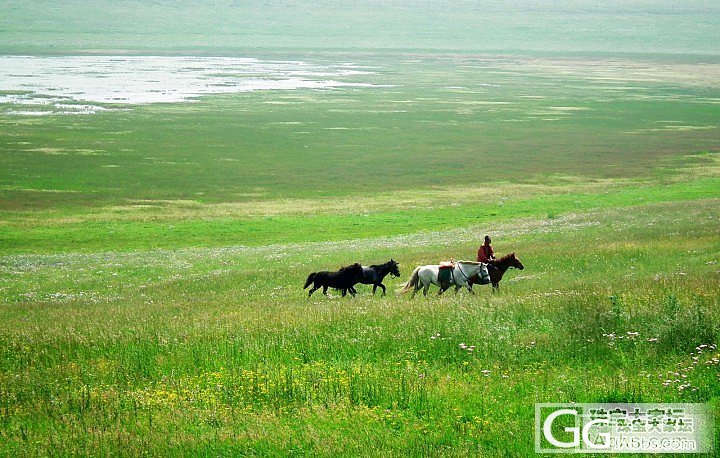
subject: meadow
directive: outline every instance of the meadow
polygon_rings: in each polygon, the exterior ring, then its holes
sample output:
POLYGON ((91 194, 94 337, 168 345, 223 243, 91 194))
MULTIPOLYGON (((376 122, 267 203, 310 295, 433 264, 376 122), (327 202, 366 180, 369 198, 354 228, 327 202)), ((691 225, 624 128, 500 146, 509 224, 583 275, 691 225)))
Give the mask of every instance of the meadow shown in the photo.
MULTIPOLYGON (((720 62, 712 36, 717 15, 693 12, 715 6, 700 2, 653 17, 635 12, 609 12, 595 6, 578 18, 588 36, 532 39, 546 20, 560 24, 572 17, 561 6, 524 16, 525 36, 506 31, 489 41, 447 28, 465 16, 449 7, 419 40, 410 32, 428 16, 395 2, 384 21, 405 26, 379 32, 363 21, 375 11, 367 1, 353 20, 357 35, 321 28, 329 13, 350 17, 358 2, 330 2, 293 29, 284 29, 297 12, 295 2, 268 3, 276 17, 239 3, 228 14, 226 27, 215 31, 215 10, 182 10, 162 1, 149 4, 142 15, 125 2, 48 4, 33 16, 31 3, 15 2, 0 21, 0 52, 56 60, 45 68, 77 69, 65 56, 101 57, 125 64, 129 56, 252 57, 278 71, 264 76, 275 84, 304 64, 311 87, 204 93, 185 101, 140 104, 95 99, 52 98, 28 86, 0 91, 0 454, 23 456, 73 455, 272 456, 532 456, 534 451, 534 404, 552 402, 707 402, 720 418, 720 62), (508 272, 497 293, 479 285, 470 293, 408 297, 397 292, 416 265, 454 259, 473 259, 484 234, 491 234, 497 254, 515 252, 527 268, 508 272), (379 264, 392 258, 400 262, 401 279, 387 278, 388 296, 373 296, 365 285, 354 298, 302 291, 307 274, 352 263, 379 264), (660 42, 648 43, 651 28, 628 28, 617 19, 674 27, 660 42), (93 22, 97 9, 133 18, 120 24, 93 22), (160 18, 170 9, 192 23, 192 34, 160 18), (606 42, 594 34, 604 23, 615 41, 606 42), (148 23, 154 32, 135 36, 148 23)), ((203 61, 206 78, 246 78, 252 71, 232 73, 203 61)), ((483 23, 511 21, 511 12, 493 9, 483 23)), ((110 78, 97 67, 88 64, 87 78, 110 78)))
POLYGON ((456 256, 471 257, 478 228, 336 242, 301 243, 267 246, 5 256, 2 264, 6 302, 2 310, 2 449, 7 454, 147 454, 355 455, 367 453, 444 455, 527 456, 533 452, 533 405, 537 402, 711 402, 716 408, 720 387, 718 379, 718 200, 714 198, 584 212, 548 219, 516 219, 493 227, 497 249, 515 249, 527 268, 509 273, 497 295, 476 286, 477 294, 410 299, 393 292, 400 282, 387 282, 392 291, 385 298, 373 297, 366 288, 354 299, 317 295, 308 300, 300 287, 309 270, 346 263, 348 259, 382 261, 393 256, 407 273, 415 264, 456 256))

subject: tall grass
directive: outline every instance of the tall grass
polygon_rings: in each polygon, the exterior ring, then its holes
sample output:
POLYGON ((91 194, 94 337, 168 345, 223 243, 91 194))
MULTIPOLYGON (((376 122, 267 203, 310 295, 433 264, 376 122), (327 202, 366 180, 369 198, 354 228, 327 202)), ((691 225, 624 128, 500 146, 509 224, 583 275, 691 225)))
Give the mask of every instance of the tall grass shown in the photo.
POLYGON ((430 236, 424 245, 385 247, 370 240, 353 249, 338 250, 336 243, 274 246, 275 259, 245 250, 218 251, 215 261, 190 250, 167 253, 175 259, 157 280, 133 284, 136 265, 147 253, 129 253, 99 280, 121 279, 91 299, 78 294, 71 275, 86 268, 95 272, 107 269, 103 256, 85 257, 78 265, 66 254, 68 266, 43 267, 12 264, 25 258, 4 257, 4 265, 59 276, 34 292, 37 299, 7 296, 0 323, 0 416, 3 453, 222 454, 229 453, 351 455, 373 450, 394 453, 521 455, 531 453, 534 402, 712 402, 716 407, 720 390, 717 345, 719 334, 717 200, 686 203, 634 206, 632 218, 619 223, 623 211, 602 211, 553 222, 552 228, 538 235, 531 223, 524 229, 510 223, 497 229, 496 246, 501 251, 514 249, 528 269, 509 272, 498 294, 476 287, 477 293, 410 299, 404 296, 373 297, 365 288, 355 300, 338 296, 306 298, 301 286, 308 271, 354 260, 373 262, 394 256, 407 274, 415 264, 470 252, 474 246, 466 241, 447 244, 430 236))

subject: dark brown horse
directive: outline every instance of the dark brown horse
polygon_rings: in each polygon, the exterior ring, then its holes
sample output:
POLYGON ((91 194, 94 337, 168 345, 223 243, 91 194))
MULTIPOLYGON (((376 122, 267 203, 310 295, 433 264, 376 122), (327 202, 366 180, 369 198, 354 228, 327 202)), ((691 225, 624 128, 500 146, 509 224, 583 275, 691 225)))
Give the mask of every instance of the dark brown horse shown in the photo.
POLYGON ((342 268, 338 271, 321 271, 311 273, 307 278, 304 288, 305 289, 313 283, 313 287, 309 290, 309 297, 313 292, 322 287, 323 289, 323 294, 327 294, 328 287, 342 290, 342 296, 346 295, 347 291, 350 291, 351 295, 355 296, 355 291, 352 287, 364 279, 363 267, 358 263, 356 263, 342 268))
MULTIPOLYGON (((498 290, 500 281, 507 270, 512 267, 522 270, 525 268, 514 252, 497 259, 493 260, 488 264, 488 270, 493 288, 493 291, 498 290)), ((476 275, 469 279, 469 285, 472 286, 473 284, 480 283, 480 278, 476 275)))

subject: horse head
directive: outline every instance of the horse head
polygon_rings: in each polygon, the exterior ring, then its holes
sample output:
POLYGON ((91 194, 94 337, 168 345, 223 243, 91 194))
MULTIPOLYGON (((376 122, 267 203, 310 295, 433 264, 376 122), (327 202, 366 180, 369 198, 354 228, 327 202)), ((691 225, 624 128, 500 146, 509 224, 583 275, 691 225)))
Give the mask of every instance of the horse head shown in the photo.
POLYGON ((510 256, 511 266, 516 268, 520 270, 524 270, 524 266, 520 260, 516 257, 515 252, 512 252, 510 256))
POLYGON ((390 274, 394 277, 400 277, 399 264, 400 263, 398 263, 392 259, 387 263, 387 264, 389 271, 390 274))

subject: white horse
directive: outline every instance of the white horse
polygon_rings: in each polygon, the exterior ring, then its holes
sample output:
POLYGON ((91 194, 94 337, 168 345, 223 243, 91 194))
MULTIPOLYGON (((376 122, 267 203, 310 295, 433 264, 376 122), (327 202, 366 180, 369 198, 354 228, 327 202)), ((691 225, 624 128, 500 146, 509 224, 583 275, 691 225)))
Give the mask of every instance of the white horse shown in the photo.
POLYGON ((470 278, 477 274, 480 278, 482 284, 491 283, 486 263, 467 261, 456 261, 450 276, 449 283, 444 286, 439 282, 439 278, 440 265, 427 265, 417 267, 401 290, 404 293, 414 288, 413 297, 418 290, 423 289, 423 293, 426 297, 430 284, 440 287, 438 294, 442 294, 451 284, 456 286, 455 293, 462 287, 466 287, 470 292, 474 294, 469 283, 470 278))

